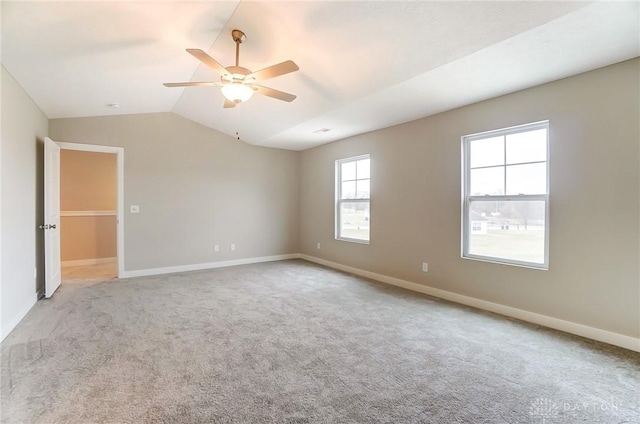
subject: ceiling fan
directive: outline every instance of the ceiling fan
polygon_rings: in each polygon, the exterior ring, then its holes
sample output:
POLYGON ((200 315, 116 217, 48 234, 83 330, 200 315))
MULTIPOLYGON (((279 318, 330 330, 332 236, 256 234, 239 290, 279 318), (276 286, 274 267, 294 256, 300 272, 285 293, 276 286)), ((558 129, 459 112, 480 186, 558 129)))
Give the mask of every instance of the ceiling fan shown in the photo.
POLYGON ((293 101, 296 97, 295 95, 259 85, 258 82, 299 70, 298 66, 290 60, 253 72, 246 68, 239 66, 239 52, 240 44, 246 40, 245 33, 235 28, 232 32, 232 37, 236 45, 235 66, 224 67, 201 49, 186 49, 187 52, 221 75, 221 82, 195 82, 163 83, 168 87, 216 86, 220 87, 225 99, 224 108, 233 108, 237 104, 249 100, 254 92, 287 102, 293 101))

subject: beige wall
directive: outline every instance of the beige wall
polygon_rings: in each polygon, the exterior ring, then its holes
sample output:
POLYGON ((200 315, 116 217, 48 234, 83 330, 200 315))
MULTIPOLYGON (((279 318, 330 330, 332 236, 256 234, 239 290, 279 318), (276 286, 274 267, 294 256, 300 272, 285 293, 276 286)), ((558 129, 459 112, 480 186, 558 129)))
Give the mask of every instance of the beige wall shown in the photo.
POLYGON ((28 311, 36 300, 37 292, 42 290, 44 268, 40 260, 42 256, 35 253, 41 251, 43 245, 42 234, 37 228, 43 218, 35 211, 42 210, 41 189, 43 140, 47 134, 48 122, 46 117, 7 71, 1 66, 1 94, 2 112, 0 170, 1 176, 0 206, 1 210, 0 303, 0 322, 2 339, 28 311), (38 276, 34 278, 34 270, 38 267, 38 276))
POLYGON ((59 141, 124 147, 125 235, 124 239, 125 267, 127 271, 294 253, 298 252, 298 152, 252 146, 171 113, 50 120, 50 138, 59 141), (140 214, 129 214, 129 205, 140 205, 140 214), (220 252, 214 254, 213 245, 220 244, 220 252), (236 251, 230 252, 230 243, 236 243, 236 251))
POLYGON ((302 253, 354 267, 517 308, 634 337, 640 337, 639 130, 640 60, 637 59, 412 122, 340 141, 302 152, 300 245, 302 253), (545 271, 460 259, 461 164, 461 135, 550 119, 550 269, 545 271), (334 161, 338 159, 370 152, 372 161, 371 245, 334 241, 334 161), (421 273, 421 262, 429 262, 429 273, 421 273), (323 249, 315 249, 318 241, 323 249))
POLYGON ((61 188, 60 199, 62 211, 109 210, 115 211, 117 206, 117 187, 116 154, 61 149, 61 172, 60 179, 61 188))
POLYGON ((61 217, 61 258, 62 262, 72 261, 96 259, 115 258, 117 254, 116 243, 116 215, 109 216, 65 216, 61 217))
POLYGON ((117 254, 116 241, 117 175, 116 154, 71 150, 61 150, 60 201, 62 214, 61 221, 61 258, 62 262, 92 259, 115 258, 117 254), (84 211, 90 213, 86 216, 64 216, 66 211, 84 211), (109 216, 91 215, 95 211, 111 211, 114 215, 109 216))

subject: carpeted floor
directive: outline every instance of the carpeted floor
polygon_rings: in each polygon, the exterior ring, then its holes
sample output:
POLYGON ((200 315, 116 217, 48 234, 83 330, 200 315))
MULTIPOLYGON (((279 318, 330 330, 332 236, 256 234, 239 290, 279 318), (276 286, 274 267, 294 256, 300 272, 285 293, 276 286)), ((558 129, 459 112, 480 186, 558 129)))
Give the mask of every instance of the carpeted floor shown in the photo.
POLYGON ((298 260, 293 260, 197 272, 62 286, 52 299, 40 301, 1 346, 1 422, 7 423, 554 423, 640 423, 640 354, 397 289, 298 260))

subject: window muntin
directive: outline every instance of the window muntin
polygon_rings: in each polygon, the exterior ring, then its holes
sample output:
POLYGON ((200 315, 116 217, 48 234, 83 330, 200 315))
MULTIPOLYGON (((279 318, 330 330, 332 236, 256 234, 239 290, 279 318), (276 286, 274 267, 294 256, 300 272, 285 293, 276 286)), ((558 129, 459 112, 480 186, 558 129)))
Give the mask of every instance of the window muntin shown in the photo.
POLYGON ((462 257, 548 269, 548 121, 463 137, 463 212, 462 257))
POLYGON ((370 221, 370 155, 364 155, 355 157, 343 159, 336 161, 336 239, 364 243, 369 243, 370 221))

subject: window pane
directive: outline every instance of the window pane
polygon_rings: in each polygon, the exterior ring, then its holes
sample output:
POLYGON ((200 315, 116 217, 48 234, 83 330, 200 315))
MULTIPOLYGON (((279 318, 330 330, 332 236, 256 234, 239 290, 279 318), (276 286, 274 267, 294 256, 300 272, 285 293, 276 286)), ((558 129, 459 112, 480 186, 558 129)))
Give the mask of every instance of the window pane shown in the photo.
POLYGON ((470 164, 471 168, 499 165, 504 164, 504 136, 498 136, 500 137, 486 138, 487 139, 474 140, 470 142, 470 164))
POLYGON ((522 165, 514 165, 506 167, 507 177, 507 194, 546 194, 546 162, 544 163, 522 165))
POLYGON ((491 258, 512 260, 544 265, 545 239, 545 201, 506 201, 502 202, 490 201, 474 201, 470 203, 468 217, 469 223, 468 246, 468 254, 491 258))
POLYGON ((351 181, 349 182, 342 182, 341 185, 341 198, 344 199, 354 199, 356 195, 356 183, 355 181, 351 181))
POLYGON ((337 181, 339 191, 338 206, 338 211, 336 215, 337 238, 348 241, 364 242, 368 244, 369 238, 369 227, 370 212, 369 208, 370 188, 370 155, 362 155, 362 156, 344 159, 336 161, 338 168, 340 181, 337 181))
POLYGON ((500 166, 499 167, 489 168, 483 168, 471 170, 470 179, 470 195, 504 195, 504 167, 500 166))
POLYGON ((352 161, 352 162, 341 163, 341 180, 344 181, 351 180, 355 180, 356 178, 356 163, 352 161))
POLYGON ((340 204, 340 208, 339 237, 343 237, 360 240, 367 241, 369 240, 370 217, 369 210, 369 202, 344 202, 340 204))
POLYGON ((370 178, 370 160, 368 159, 363 159, 365 160, 361 160, 357 161, 357 178, 360 179, 366 179, 370 178))
POLYGON ((541 130, 530 131, 521 133, 511 134, 506 136, 506 156, 508 164, 528 162, 547 161, 547 129, 539 129, 541 130))
POLYGON ((361 199, 368 199, 370 196, 370 182, 369 178, 364 180, 358 180, 357 183, 357 187, 356 198, 361 199))

